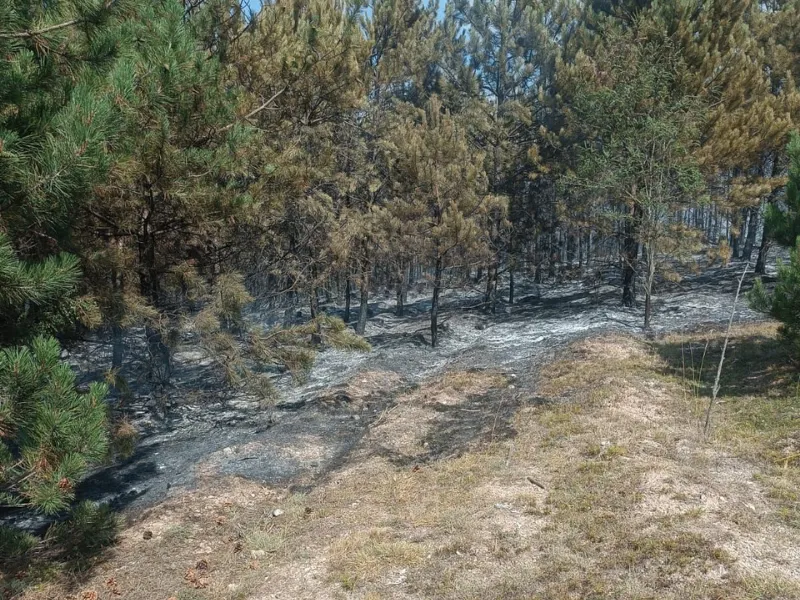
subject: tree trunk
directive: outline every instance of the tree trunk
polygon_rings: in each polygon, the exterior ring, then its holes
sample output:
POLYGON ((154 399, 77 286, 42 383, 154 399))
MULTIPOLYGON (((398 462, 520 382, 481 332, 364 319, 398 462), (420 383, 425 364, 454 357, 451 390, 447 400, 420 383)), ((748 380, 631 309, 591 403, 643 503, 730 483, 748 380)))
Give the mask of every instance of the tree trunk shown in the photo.
POLYGON ((646 331, 650 329, 652 310, 652 293, 655 276, 655 262, 653 254, 653 248, 649 247, 647 250, 647 278, 645 284, 645 299, 644 322, 644 330, 646 331))
POLYGON ((368 266, 362 271, 362 275, 360 285, 360 301, 358 322, 355 330, 357 334, 364 335, 368 314, 369 281, 370 270, 368 266))
POLYGON ((496 311, 496 297, 497 283, 498 265, 496 261, 487 268, 487 277, 486 288, 484 296, 484 302, 485 308, 494 314, 496 311))
POLYGON ((441 255, 437 255, 435 265, 433 294, 431 308, 431 320, 430 324, 431 334, 431 346, 435 348, 438 340, 438 319, 439 297, 442 281, 443 262, 441 255))
POLYGON ((514 304, 515 282, 515 271, 512 264, 509 269, 509 298, 508 302, 510 306, 514 304))
POLYGON ((345 323, 349 323, 351 315, 351 280, 348 274, 346 279, 345 292, 345 302, 344 319, 345 323))
POLYGON ((637 205, 635 205, 632 212, 632 218, 626 222, 626 233, 624 243, 623 264, 623 296, 622 301, 624 306, 631 307, 635 305, 635 279, 636 265, 639 252, 638 229, 638 225, 642 215, 641 208, 637 205))
POLYGON ((311 319, 315 319, 319 313, 319 306, 318 291, 316 287, 312 287, 309 297, 310 301, 310 305, 311 319))
POLYGON ((753 209, 741 209, 740 225, 740 229, 737 236, 737 249, 736 258, 741 258, 743 255, 743 251, 747 233, 748 233, 750 214, 753 209))
POLYGON ((749 216, 747 228, 747 232, 742 257, 746 261, 750 260, 755 243, 758 226, 760 207, 751 207, 749 210, 749 216))
POLYGON ((591 267, 590 266, 592 255, 592 231, 590 230, 586 236, 586 241, 585 248, 586 246, 585 263, 587 268, 591 267))
POLYGON ((396 290, 396 316, 400 317, 404 316, 404 311, 407 270, 402 265, 399 271, 399 279, 396 290))
MULTIPOLYGON (((158 307, 160 303, 160 294, 158 273, 156 257, 156 237, 152 221, 156 204, 155 193, 151 186, 147 191, 148 205, 142 215, 142 221, 138 239, 140 266, 139 276, 141 294, 154 307, 158 307)), ((152 379, 162 384, 167 384, 171 376, 171 351, 164 341, 161 331, 147 324, 145 332, 149 356, 149 374, 152 379)))
POLYGON ((755 268, 755 273, 760 275, 764 274, 769 251, 772 244, 765 230, 762 235, 762 239, 755 268))
POLYGON ((122 365, 124 348, 123 341, 123 332, 122 328, 119 324, 123 316, 122 299, 122 288, 123 284, 121 275, 116 268, 112 268, 111 273, 112 299, 113 304, 112 327, 112 359, 111 368, 114 373, 118 372, 122 365))

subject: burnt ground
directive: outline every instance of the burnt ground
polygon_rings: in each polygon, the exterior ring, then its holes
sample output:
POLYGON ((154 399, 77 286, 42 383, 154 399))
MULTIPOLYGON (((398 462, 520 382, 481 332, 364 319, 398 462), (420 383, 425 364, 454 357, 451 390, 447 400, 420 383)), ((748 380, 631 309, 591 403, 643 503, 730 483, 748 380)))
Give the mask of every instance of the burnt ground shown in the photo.
MULTIPOLYGON (((366 336, 374 349, 369 353, 324 350, 304 383, 280 380, 281 398, 275 406, 265 408, 256 401, 221 387, 210 366, 188 346, 177 351, 175 381, 163 396, 136 384, 136 363, 132 356, 126 363, 134 394, 124 407, 141 436, 135 453, 126 461, 97 470, 80 485, 78 497, 108 502, 116 509, 137 512, 215 473, 238 476, 265 483, 306 489, 345 461, 371 426, 392 409, 394 398, 424 381, 449 371, 492 370, 515 380, 504 392, 446 408, 438 428, 428 434, 424 460, 455 453, 480 437, 513 435, 508 420, 520 403, 536 401, 534 381, 538 367, 549 363, 567 344, 586 336, 613 331, 641 334, 642 308, 622 308, 618 287, 604 282, 551 285, 518 284, 515 305, 499 302, 495 315, 475 309, 481 297, 478 290, 453 292, 445 296, 439 347, 432 349, 427 342, 429 297, 411 297, 403 317, 394 316, 392 301, 379 297, 371 304, 366 336)), ((708 269, 679 283, 661 285, 654 300, 653 335, 706 326, 723 326, 729 317, 741 264, 735 263, 729 267, 708 269)), ((85 372, 100 372, 107 363, 108 345, 86 344, 70 349, 69 358, 85 372)), ((737 308, 735 322, 760 319, 742 300, 737 308)), ((35 528, 41 521, 13 513, 4 518, 35 528)), ((269 323, 276 315, 253 313, 269 323)), ((341 309, 329 307, 334 315, 341 309)))

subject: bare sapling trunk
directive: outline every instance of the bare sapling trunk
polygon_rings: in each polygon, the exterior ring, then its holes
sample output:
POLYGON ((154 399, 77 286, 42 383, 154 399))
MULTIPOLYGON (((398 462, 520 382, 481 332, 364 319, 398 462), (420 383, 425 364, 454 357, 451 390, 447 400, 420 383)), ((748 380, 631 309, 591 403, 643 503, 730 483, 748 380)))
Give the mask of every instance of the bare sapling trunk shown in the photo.
POLYGON ((708 436, 710 430, 712 410, 716 402, 719 390, 721 374, 724 362, 730 335, 730 332, 742 286, 748 268, 750 264, 748 260, 745 265, 739 280, 728 323, 718 366, 712 391, 712 395, 706 411, 704 426, 703 430, 704 436, 708 436))

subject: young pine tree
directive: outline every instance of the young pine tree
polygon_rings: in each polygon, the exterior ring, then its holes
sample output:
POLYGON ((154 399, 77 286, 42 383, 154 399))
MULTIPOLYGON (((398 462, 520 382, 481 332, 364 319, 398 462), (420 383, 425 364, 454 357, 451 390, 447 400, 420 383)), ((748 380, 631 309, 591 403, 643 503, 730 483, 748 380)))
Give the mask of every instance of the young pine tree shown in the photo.
POLYGON ((73 496, 74 486, 89 465, 103 458, 107 449, 105 386, 95 383, 86 394, 77 392, 74 372, 60 360, 59 344, 50 336, 72 326, 77 318, 96 325, 98 307, 78 294, 80 275, 77 259, 60 251, 69 245, 71 228, 83 202, 104 176, 109 166, 108 148, 117 128, 112 116, 113 99, 99 92, 106 74, 120 51, 119 20, 125 3, 91 0, 38 3, 13 0, 0 4, 0 244, 0 505, 28 506, 51 514, 67 507, 73 496))
POLYGON ((623 252, 623 304, 632 306, 635 298, 635 276, 639 268, 639 250, 644 249, 645 272, 642 281, 645 298, 644 328, 650 327, 653 285, 658 266, 689 252, 695 237, 678 223, 672 223, 669 217, 703 190, 703 180, 694 154, 699 134, 702 111, 695 98, 682 92, 676 81, 684 66, 680 56, 669 39, 653 39, 651 31, 619 30, 609 23, 606 35, 607 44, 601 45, 592 58, 580 52, 573 63, 560 65, 561 86, 568 103, 567 113, 576 131, 580 131, 585 141, 578 151, 576 169, 564 182, 594 200, 598 222, 610 216, 621 221, 625 232, 623 252))
POLYGON ((791 346, 796 356, 800 356, 800 134, 793 133, 787 149, 790 161, 789 178, 786 188, 784 208, 780 208, 772 204, 768 206, 765 218, 765 233, 781 245, 791 248, 789 264, 778 264, 778 280, 773 293, 768 293, 761 280, 757 280, 750 296, 753 307, 769 314, 781 323, 780 333, 791 346))
POLYGON ((430 318, 431 345, 436 347, 438 339, 438 319, 440 296, 446 285, 445 276, 447 268, 462 267, 487 259, 490 246, 491 216, 494 212, 505 216, 506 206, 505 198, 488 194, 483 154, 471 147, 464 124, 442 107, 438 97, 433 96, 424 111, 407 106, 400 108, 403 119, 386 140, 384 151, 390 175, 390 184, 394 196, 387 209, 398 212, 398 217, 414 222, 414 236, 419 256, 426 264, 433 265, 433 293, 430 318))

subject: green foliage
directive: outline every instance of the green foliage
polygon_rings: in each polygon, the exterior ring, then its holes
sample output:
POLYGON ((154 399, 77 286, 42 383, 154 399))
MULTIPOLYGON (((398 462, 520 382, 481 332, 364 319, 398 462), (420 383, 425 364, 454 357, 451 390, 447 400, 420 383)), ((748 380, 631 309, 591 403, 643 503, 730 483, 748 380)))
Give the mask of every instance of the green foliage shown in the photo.
POLYGON ((73 256, 65 254, 50 257, 38 262, 26 262, 19 259, 6 236, 0 233, 0 337, 5 340, 23 340, 35 334, 48 334, 69 329, 78 317, 84 316, 86 321, 95 321, 93 300, 86 298, 77 298, 76 294, 80 273, 77 259, 73 256))
POLYGON ((0 562, 5 561, 10 561, 22 558, 38 544, 39 540, 35 537, 25 532, 2 525, 0 528, 0 562))
POLYGON ((765 220, 766 234, 771 236, 779 243, 790 248, 790 259, 788 263, 778 265, 777 284, 771 293, 767 291, 761 280, 757 280, 749 296, 751 305, 754 309, 766 313, 781 322, 780 332, 785 341, 790 345, 795 357, 800 357, 800 135, 793 133, 787 149, 790 159, 789 180, 786 187, 784 207, 769 206, 765 220))
POLYGON ((115 543, 119 532, 120 518, 106 505, 85 501, 77 504, 72 510, 67 519, 51 526, 46 535, 47 541, 53 543, 61 550, 63 557, 79 566, 81 562, 91 557, 101 550, 115 543))
POLYGON ((766 209, 765 220, 766 233, 769 238, 786 247, 794 247, 800 234, 800 133, 792 132, 786 151, 790 161, 783 208, 775 204, 769 204, 766 209))
POLYGON ((78 392, 75 385, 75 375, 69 366, 59 360, 60 347, 54 338, 36 337, 28 346, 0 349, 0 483, 3 504, 33 507, 49 514, 57 513, 67 507, 74 496, 74 487, 88 466, 104 459, 108 447, 105 398, 107 391, 105 384, 93 383, 85 393, 78 392))

